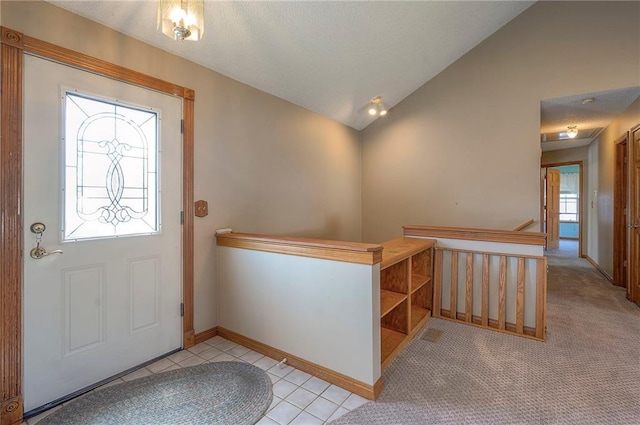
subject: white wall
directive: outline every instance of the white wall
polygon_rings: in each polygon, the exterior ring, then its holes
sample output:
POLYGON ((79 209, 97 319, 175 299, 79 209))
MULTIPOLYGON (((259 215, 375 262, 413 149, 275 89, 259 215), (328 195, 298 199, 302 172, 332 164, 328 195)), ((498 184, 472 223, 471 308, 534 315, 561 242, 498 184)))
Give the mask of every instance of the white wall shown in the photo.
POLYGON ((380 269, 379 265, 366 265, 225 247, 218 247, 219 296, 221 301, 219 315, 220 326, 255 340, 345 375, 372 387, 380 376, 380 269))
POLYGON ((129 37, 42 1, 4 1, 0 2, 2 25, 34 37, 138 71, 195 90, 195 200, 202 199, 209 201, 209 216, 195 219, 195 331, 201 332, 217 325, 217 316, 214 229, 231 226, 239 231, 357 241, 361 239, 361 156, 359 132, 314 113, 129 37))
POLYGON ((379 119, 363 130, 363 241, 380 242, 399 235, 403 224, 417 224, 510 229, 530 219, 539 217, 540 117, 540 100, 638 85, 640 78, 640 2, 618 2, 542 1, 536 3, 390 110, 385 119, 379 119), (568 55, 580 60, 567 60, 568 55))

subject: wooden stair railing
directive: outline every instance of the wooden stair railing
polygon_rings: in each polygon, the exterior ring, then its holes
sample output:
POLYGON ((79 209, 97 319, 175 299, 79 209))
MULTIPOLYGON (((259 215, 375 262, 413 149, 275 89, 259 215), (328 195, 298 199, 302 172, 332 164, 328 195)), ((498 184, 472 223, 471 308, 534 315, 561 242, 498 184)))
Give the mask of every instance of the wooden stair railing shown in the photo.
POLYGON ((545 336, 546 306, 546 274, 547 262, 546 257, 501 254, 445 248, 437 248, 435 259, 433 315, 508 333, 544 340, 545 336), (535 303, 530 302, 525 305, 525 297, 535 297, 535 303), (475 265, 482 261, 481 269, 475 265))
MULTIPOLYGON (((513 230, 503 231, 499 230, 412 225, 404 227, 404 236, 437 239, 434 265, 433 316, 452 320, 497 331, 526 337, 538 340, 546 340, 547 260, 542 251, 547 235, 542 233, 513 230)), ((524 228, 531 224, 531 220, 519 227, 524 228)))
POLYGON ((526 222, 520 225, 513 229, 513 231, 521 231, 525 229, 531 225, 535 222, 534 219, 531 219, 526 222))

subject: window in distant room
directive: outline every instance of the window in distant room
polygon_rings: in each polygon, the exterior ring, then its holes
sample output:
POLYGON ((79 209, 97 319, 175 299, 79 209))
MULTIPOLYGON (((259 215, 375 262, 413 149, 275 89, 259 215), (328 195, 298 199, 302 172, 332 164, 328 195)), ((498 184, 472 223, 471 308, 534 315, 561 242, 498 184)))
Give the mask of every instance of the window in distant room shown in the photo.
POLYGON ((560 221, 578 222, 578 194, 574 193, 560 193, 560 221))

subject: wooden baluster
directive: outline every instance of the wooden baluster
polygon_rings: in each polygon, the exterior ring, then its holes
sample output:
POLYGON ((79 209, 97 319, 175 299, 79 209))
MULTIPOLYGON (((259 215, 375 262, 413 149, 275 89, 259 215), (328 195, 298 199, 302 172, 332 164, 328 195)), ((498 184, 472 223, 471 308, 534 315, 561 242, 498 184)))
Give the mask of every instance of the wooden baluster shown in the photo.
POLYGON ((537 259, 536 270, 536 325, 535 333, 537 338, 544 339, 546 338, 546 308, 547 264, 546 258, 537 259))
POLYGON ((436 249, 435 254, 434 277, 433 302, 433 315, 437 317, 441 317, 441 304, 442 282, 442 267, 443 257, 441 249, 436 249))
POLYGON ((490 273, 489 264, 490 266, 489 258, 489 254, 483 254, 482 279, 482 314, 481 321, 482 326, 488 327, 489 311, 489 283, 490 273))
POLYGON ((517 285, 516 308, 516 333, 520 334, 524 334, 524 295, 525 273, 525 259, 522 257, 518 258, 517 277, 517 285))
POLYGON ((472 322, 472 315, 473 279, 473 253, 468 252, 466 256, 466 287, 465 310, 465 320, 468 324, 472 322))
POLYGON ((503 330, 505 329, 506 321, 506 276, 507 272, 506 261, 506 256, 500 256, 499 265, 499 294, 498 317, 498 329, 503 330))
POLYGON ((457 297, 458 289, 457 291, 458 275, 458 251, 452 251, 451 264, 451 276, 450 299, 450 317, 455 320, 457 319, 457 297))

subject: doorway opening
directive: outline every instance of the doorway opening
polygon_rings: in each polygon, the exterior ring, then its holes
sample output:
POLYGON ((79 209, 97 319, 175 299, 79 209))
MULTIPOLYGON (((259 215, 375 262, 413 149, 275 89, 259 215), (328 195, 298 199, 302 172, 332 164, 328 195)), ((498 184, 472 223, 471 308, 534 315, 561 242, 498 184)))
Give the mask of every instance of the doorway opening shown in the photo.
POLYGON ((582 257, 582 233, 583 223, 582 204, 583 196, 582 161, 572 161, 560 163, 541 165, 542 186, 541 191, 543 195, 541 202, 541 220, 544 232, 548 234, 546 250, 562 256, 575 257, 582 257))

